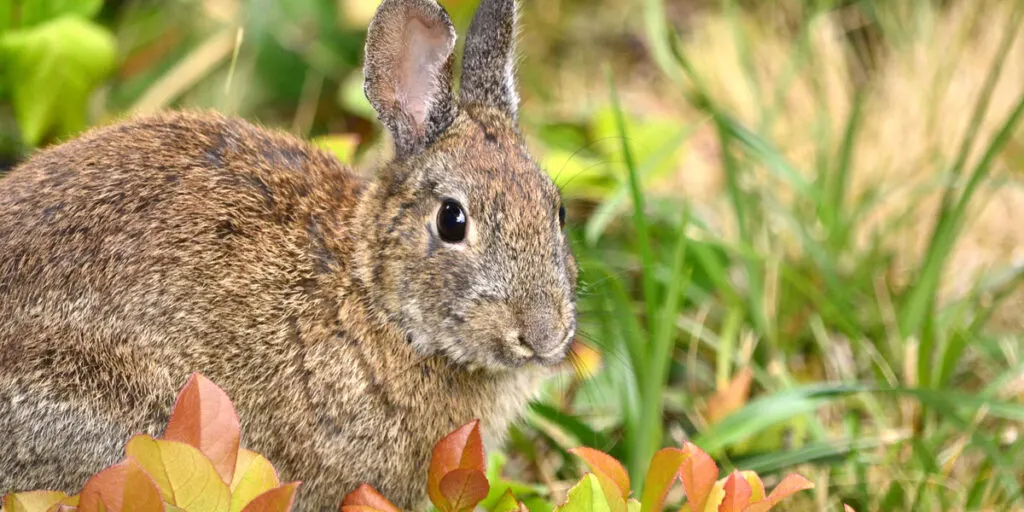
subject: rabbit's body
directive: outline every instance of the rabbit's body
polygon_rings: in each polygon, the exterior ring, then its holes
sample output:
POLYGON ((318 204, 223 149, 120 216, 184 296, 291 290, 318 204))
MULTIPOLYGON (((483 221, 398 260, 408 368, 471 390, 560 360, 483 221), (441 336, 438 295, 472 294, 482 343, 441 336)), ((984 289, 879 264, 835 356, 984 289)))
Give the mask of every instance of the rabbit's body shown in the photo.
MULTIPOLYGON (((530 159, 513 124, 515 113, 510 84, 464 86, 460 104, 445 85, 454 37, 445 13, 431 0, 385 0, 368 37, 367 93, 395 137, 399 158, 366 183, 327 154, 291 137, 210 113, 163 114, 106 127, 40 153, 0 182, 0 467, 0 489, 55 488, 75 493, 89 475, 122 457, 124 442, 134 433, 160 434, 176 394, 191 372, 201 372, 226 390, 243 420, 243 446, 265 453, 286 479, 302 479, 298 510, 330 510, 360 482, 372 484, 401 507, 420 508, 426 503, 426 470, 434 443, 454 428, 479 417, 487 442, 497 442, 533 393, 542 370, 530 361, 551 365, 564 357, 575 328, 575 266, 558 226, 558 191, 530 159), (410 43, 396 49, 395 36, 410 43)), ((511 60, 512 0, 486 0, 474 24, 481 34, 503 25, 485 49, 467 47, 467 66, 484 73, 500 54, 511 60)))

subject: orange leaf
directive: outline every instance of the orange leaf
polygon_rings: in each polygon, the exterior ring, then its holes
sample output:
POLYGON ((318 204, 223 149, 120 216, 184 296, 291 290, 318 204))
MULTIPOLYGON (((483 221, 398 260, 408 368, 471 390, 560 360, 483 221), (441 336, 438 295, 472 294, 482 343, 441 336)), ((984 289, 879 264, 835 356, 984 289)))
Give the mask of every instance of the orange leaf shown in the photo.
POLYGON ((81 492, 79 508, 82 512, 91 512, 105 509, 111 512, 130 511, 163 511, 164 505, 160 493, 153 481, 138 463, 131 459, 127 459, 105 469, 89 479, 81 492))
POLYGON ((240 442, 240 425, 238 416, 227 394, 218 386, 200 374, 194 373, 179 394, 163 438, 167 440, 186 443, 200 450, 212 463, 226 485, 232 483, 240 442))
POLYGON ((595 473, 600 473, 604 475, 613 482, 619 491, 619 498, 624 499, 628 497, 630 493, 630 482, 628 474, 618 461, 606 453, 591 448, 583 447, 568 450, 569 452, 585 460, 595 473))
POLYGON ((726 480, 724 486, 724 498, 718 509, 719 512, 742 512, 750 504, 751 492, 751 488, 749 482, 738 471, 734 471, 726 480))
POLYGON ((296 491, 300 483, 298 482, 292 482, 266 492, 257 497, 243 508, 241 512, 289 512, 292 508, 294 501, 296 491))
POLYGON ((657 452, 652 459, 647 472, 641 502, 641 511, 646 512, 661 512, 665 497, 672 486, 679 477, 683 462, 691 455, 685 451, 677 448, 666 448, 657 452))
POLYGON ((126 444, 126 454, 137 461, 158 486, 165 502, 187 510, 196 510, 228 512, 230 508, 231 494, 229 489, 208 459, 197 449, 189 444, 166 440, 157 440, 145 435, 136 435, 126 444))
POLYGON ((399 508, 393 504, 388 500, 374 488, 367 484, 362 484, 358 488, 347 495, 343 500, 341 508, 342 512, 357 512, 360 510, 364 510, 380 512, 402 512, 399 508))
POLYGON ((707 419, 710 424, 715 424, 733 412, 743 407, 748 402, 753 375, 751 368, 743 368, 726 387, 720 389, 708 400, 707 409, 707 419))
POLYGON ((442 478, 439 487, 442 495, 445 499, 447 507, 438 507, 444 512, 459 512, 472 511, 476 505, 486 497, 489 491, 489 484, 484 472, 474 469, 466 469, 460 468, 450 472, 442 478))
POLYGON ((33 492, 14 493, 3 496, 2 507, 3 512, 44 512, 60 503, 68 496, 65 493, 56 491, 31 491, 33 492))
POLYGON ((689 455, 682 464, 680 474, 689 505, 693 511, 700 512, 705 509, 705 505, 719 475, 718 467, 711 458, 702 450, 692 443, 687 443, 683 448, 689 455))
POLYGON ((805 490, 812 489, 814 484, 802 476, 794 473, 786 476, 772 491, 767 498, 761 501, 753 503, 747 510, 751 512, 766 512, 786 498, 798 492, 805 490))
POLYGON ((479 420, 474 420, 461 427, 439 441, 434 448, 428 472, 428 494, 432 503, 438 508, 444 510, 443 505, 446 501, 440 487, 441 481, 447 474, 457 469, 469 469, 485 472, 483 445, 479 429, 479 420))

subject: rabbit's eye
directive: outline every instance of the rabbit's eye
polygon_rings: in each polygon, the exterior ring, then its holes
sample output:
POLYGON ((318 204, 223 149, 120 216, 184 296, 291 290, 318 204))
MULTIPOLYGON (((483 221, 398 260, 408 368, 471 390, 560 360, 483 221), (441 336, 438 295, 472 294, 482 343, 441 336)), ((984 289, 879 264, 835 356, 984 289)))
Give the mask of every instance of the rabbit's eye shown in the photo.
POLYGON ((448 199, 443 202, 441 207, 438 212, 436 221, 438 234, 445 242, 452 243, 460 243, 465 239, 467 231, 467 217, 462 206, 455 200, 448 199))
POLYGON ((563 228, 565 227, 566 217, 566 210, 564 206, 565 205, 561 205, 558 212, 559 218, 560 227, 563 228))

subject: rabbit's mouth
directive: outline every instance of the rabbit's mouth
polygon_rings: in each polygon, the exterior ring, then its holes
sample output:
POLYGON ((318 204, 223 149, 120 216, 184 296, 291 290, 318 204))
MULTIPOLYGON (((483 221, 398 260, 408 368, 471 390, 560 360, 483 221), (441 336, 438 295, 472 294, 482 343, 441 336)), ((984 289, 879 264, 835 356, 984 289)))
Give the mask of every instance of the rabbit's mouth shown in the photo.
POLYGON ((504 338, 499 338, 495 343, 498 347, 498 353, 496 359, 504 366, 508 368, 519 368, 531 364, 546 367, 554 367, 563 363, 567 357, 573 340, 575 336, 575 326, 563 330, 564 333, 557 343, 530 343, 524 336, 514 332, 504 338))

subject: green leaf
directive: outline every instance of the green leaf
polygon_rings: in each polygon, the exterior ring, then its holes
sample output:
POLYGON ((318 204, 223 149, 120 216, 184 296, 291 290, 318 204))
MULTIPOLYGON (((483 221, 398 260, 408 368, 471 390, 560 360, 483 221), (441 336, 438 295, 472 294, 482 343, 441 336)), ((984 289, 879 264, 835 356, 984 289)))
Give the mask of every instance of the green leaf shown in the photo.
POLYGON ((0 37, 0 60, 5 62, 16 115, 25 143, 30 146, 37 146, 50 134, 61 136, 79 131, 86 126, 85 112, 89 94, 114 67, 116 51, 114 38, 105 28, 83 19, 69 16, 60 18, 34 28, 9 32, 0 37))
POLYGON ((732 414, 693 441, 711 454, 718 454, 727 447, 765 430, 774 425, 800 415, 812 413, 829 401, 837 400, 869 389, 863 386, 851 385, 815 385, 783 391, 751 402, 742 409, 732 414))
POLYGON ((610 512, 610 506, 607 501, 597 477, 593 474, 588 473, 569 491, 566 503, 556 509, 559 512, 610 512))
POLYGON ((32 27, 55 19, 64 16, 75 16, 85 18, 92 18, 98 13, 102 6, 102 0, 30 0, 21 2, 20 13, 20 27, 32 27))
POLYGON ((311 141, 315 145, 326 150, 336 157, 341 163, 348 164, 352 164, 360 141, 358 135, 352 134, 337 134, 335 135, 327 135, 316 138, 311 141))
POLYGON ((493 512, 519 512, 521 509, 520 504, 510 490, 507 490, 501 499, 491 510, 493 512))

